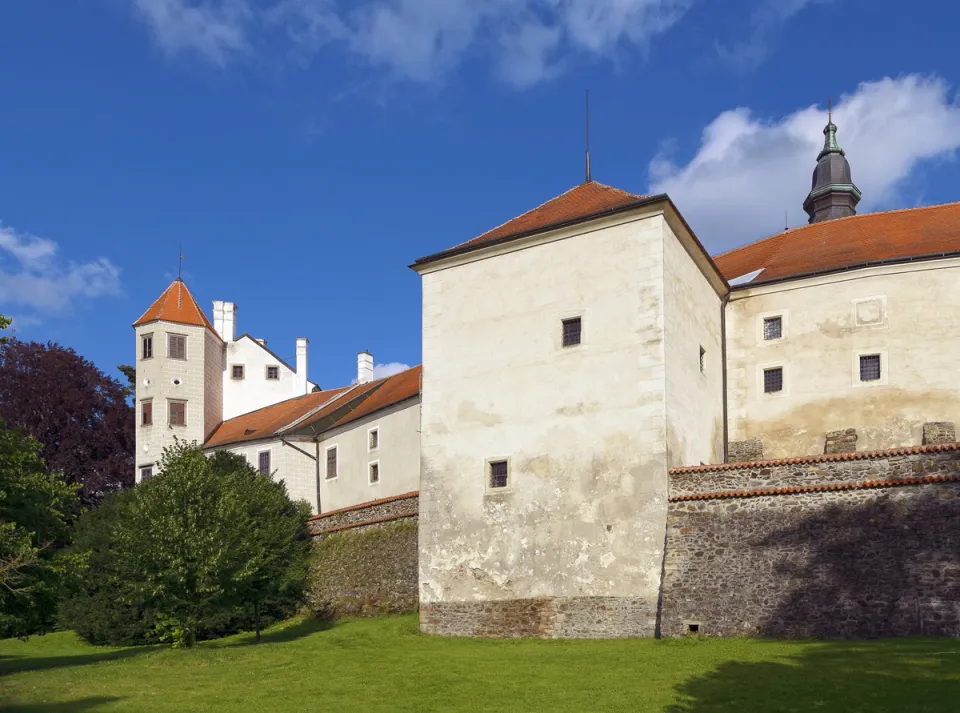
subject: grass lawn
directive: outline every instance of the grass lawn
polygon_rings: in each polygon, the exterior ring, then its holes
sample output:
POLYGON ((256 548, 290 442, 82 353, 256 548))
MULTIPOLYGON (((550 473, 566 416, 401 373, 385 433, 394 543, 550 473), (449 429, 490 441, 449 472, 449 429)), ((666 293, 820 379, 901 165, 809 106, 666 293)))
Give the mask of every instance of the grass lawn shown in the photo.
POLYGON ((868 642, 790 642, 724 639, 584 641, 479 640, 426 637, 418 633, 416 616, 341 621, 330 628, 314 620, 295 621, 268 631, 261 645, 253 645, 251 635, 241 635, 179 651, 161 647, 114 649, 87 646, 68 632, 18 641, 0 640, 0 709, 6 713, 54 713, 123 711, 133 713, 347 711, 548 711, 552 713, 594 711, 666 711, 672 713, 742 712, 960 712, 960 640, 892 640, 868 642))

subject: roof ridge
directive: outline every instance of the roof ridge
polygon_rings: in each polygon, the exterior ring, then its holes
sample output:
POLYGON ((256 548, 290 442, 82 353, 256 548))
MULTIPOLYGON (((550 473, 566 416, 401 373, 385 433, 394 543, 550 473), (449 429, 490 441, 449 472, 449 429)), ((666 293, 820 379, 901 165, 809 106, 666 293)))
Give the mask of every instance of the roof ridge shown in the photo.
MULTIPOLYGON (((828 222, 832 224, 884 215, 913 211, 923 211, 951 206, 960 205, 960 201, 952 201, 950 202, 933 204, 924 206, 905 207, 859 214, 837 218, 822 222, 828 222)), ((797 226, 758 239, 717 254, 711 257, 718 259, 735 253, 746 248, 753 247, 776 238, 814 227, 819 223, 810 223, 803 225, 797 226)))

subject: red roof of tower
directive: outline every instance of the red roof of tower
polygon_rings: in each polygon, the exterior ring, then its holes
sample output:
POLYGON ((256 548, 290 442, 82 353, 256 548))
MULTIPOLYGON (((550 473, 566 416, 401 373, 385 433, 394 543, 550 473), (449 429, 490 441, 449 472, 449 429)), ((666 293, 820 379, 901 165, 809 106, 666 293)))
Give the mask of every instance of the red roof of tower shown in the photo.
POLYGON ((214 328, 195 299, 181 279, 177 278, 146 311, 142 316, 133 323, 134 327, 158 320, 181 324, 206 327, 217 334, 214 328))

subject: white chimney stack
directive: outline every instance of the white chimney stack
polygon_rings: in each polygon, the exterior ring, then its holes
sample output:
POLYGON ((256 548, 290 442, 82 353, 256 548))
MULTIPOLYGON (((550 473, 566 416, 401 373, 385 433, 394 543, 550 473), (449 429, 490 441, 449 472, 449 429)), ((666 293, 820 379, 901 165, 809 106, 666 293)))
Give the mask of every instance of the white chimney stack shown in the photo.
POLYGON ((307 370, 307 360, 308 338, 297 338, 296 343, 296 355, 295 396, 304 395, 308 393, 307 370))
POLYGON ((365 351, 358 353, 358 383, 363 384, 368 383, 373 380, 373 374, 374 362, 373 355, 365 351))
POLYGON ((216 300, 213 302, 214 320, 214 328, 224 342, 229 343, 236 341, 236 307, 235 303, 216 300))

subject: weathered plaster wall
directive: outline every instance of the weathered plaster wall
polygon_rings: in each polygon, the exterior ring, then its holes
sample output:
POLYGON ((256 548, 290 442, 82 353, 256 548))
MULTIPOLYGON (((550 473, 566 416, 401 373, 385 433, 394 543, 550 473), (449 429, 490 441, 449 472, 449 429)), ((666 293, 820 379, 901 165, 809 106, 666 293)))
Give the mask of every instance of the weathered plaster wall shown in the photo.
POLYGON ((826 432, 855 427, 858 436, 857 449, 866 450, 921 443, 924 421, 960 421, 960 382, 956 377, 955 360, 960 348, 960 312, 949 307, 956 302, 956 285, 960 277, 960 260, 941 260, 906 265, 869 268, 846 273, 733 291, 727 313, 730 440, 763 439, 765 457, 774 458, 823 453, 826 432), (858 382, 858 353, 881 353, 883 376, 879 384, 858 382), (785 386, 782 394, 763 394, 762 368, 783 365, 785 386), (783 314, 785 338, 771 343, 762 340, 762 317, 783 314))
POLYGON ((539 244, 423 274, 423 381, 420 564, 421 629, 433 633, 493 634, 519 631, 510 619, 520 610, 550 619, 535 626, 546 635, 652 635, 654 631, 666 508, 663 318, 663 217, 659 213, 614 218, 583 233, 583 226, 536 239, 539 244), (510 485, 505 491, 489 491, 486 464, 492 458, 510 459, 510 485), (561 319, 582 316, 583 342, 578 347, 562 348, 561 319))
POLYGON ((321 510, 325 512, 418 490, 420 477, 420 399, 411 399, 325 433, 320 445, 321 465, 321 510), (338 476, 334 479, 326 479, 326 449, 333 446, 338 448, 338 476), (371 451, 368 447, 368 431, 375 427, 379 429, 379 448, 371 451), (379 482, 371 484, 368 476, 369 464, 373 462, 379 462, 379 482))
MULTIPOLYGON (((254 468, 259 468, 259 454, 264 451, 270 451, 271 473, 274 479, 285 483, 289 496, 294 500, 305 500, 311 505, 312 511, 316 512, 317 489, 316 466, 314 460, 296 449, 283 444, 279 439, 265 440, 223 447, 223 450, 243 455, 254 468)), ((296 446, 311 455, 315 455, 315 447, 314 443, 296 442, 296 446)))
POLYGON ((661 627, 666 636, 684 635, 694 623, 703 635, 858 637, 922 635, 960 636, 960 453, 955 446, 936 446, 866 458, 839 455, 805 462, 743 466, 710 471, 670 473, 671 483, 661 627))
POLYGON ((668 467, 723 462, 723 402, 721 328, 721 298, 671 227, 665 222, 664 255, 664 348, 666 373, 666 450, 668 467), (700 366, 700 348, 704 349, 702 372, 700 366))
MULTIPOLYGON (((219 352, 211 355, 206 328, 159 321, 137 327, 135 333, 137 381, 136 386, 137 421, 136 448, 136 478, 139 483, 141 468, 150 465, 157 467, 163 448, 173 445, 175 437, 190 442, 202 443, 205 438, 209 415, 205 405, 205 398, 208 394, 205 384, 205 370, 209 359, 215 358, 219 363, 219 352), (169 427, 168 399, 187 401, 186 426, 169 427), (167 356, 167 337, 169 333, 186 335, 186 360, 172 359, 167 356), (142 359, 141 336, 153 334, 153 358, 142 359), (152 398, 153 410, 151 426, 142 426, 142 403, 152 398)), ((220 343, 211 336, 214 346, 220 343)))

